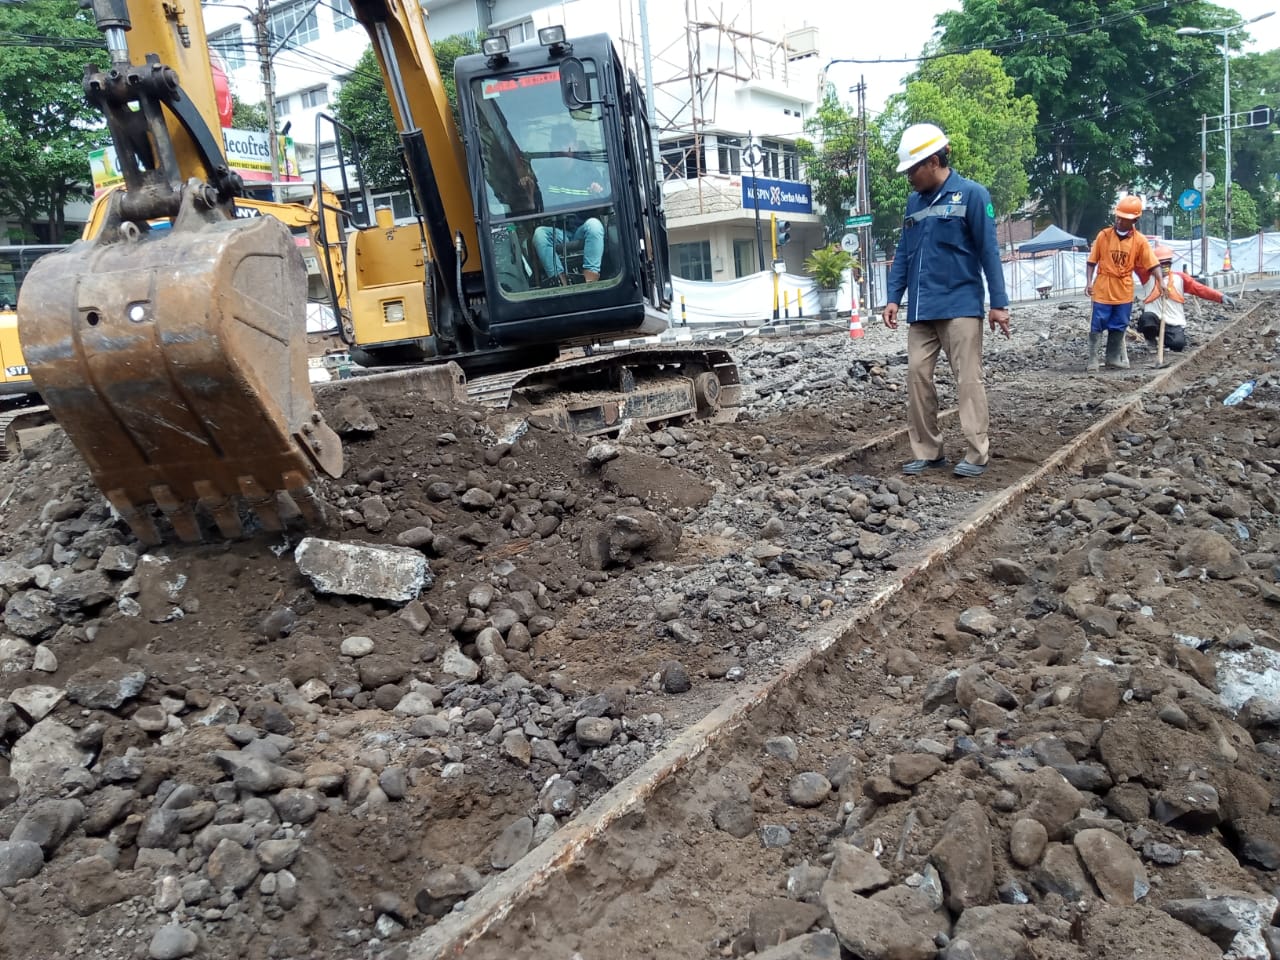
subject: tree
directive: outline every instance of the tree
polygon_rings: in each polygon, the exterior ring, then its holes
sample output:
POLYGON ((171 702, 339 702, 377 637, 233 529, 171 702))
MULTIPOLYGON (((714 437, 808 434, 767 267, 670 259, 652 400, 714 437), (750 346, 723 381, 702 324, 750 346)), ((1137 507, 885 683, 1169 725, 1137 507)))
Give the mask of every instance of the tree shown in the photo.
POLYGON ((81 84, 86 62, 106 63, 105 46, 91 15, 74 0, 28 0, 21 4, 0 4, 0 47, 0 167, 0 214, 14 218, 25 238, 33 237, 61 243, 65 238, 64 207, 72 199, 87 199, 91 194, 88 153, 109 141, 101 115, 87 104, 81 84))
POLYGON ((904 91, 891 97, 879 122, 882 150, 875 156, 876 172, 871 184, 880 235, 896 236, 909 189, 906 177, 896 172, 896 146, 902 130, 912 123, 927 121, 939 124, 946 133, 951 145, 951 163, 956 170, 988 187, 998 216, 1016 211, 1029 194, 1027 166, 1034 158, 1036 106, 1028 95, 1016 96, 1013 81, 1002 69, 1000 60, 986 50, 966 54, 925 61, 908 80, 904 91))
POLYGON ((268 121, 265 104, 261 103, 246 103, 233 94, 232 99, 233 106, 232 121, 232 127, 239 130, 262 131, 268 131, 268 121))
POLYGON ((1017 94, 1032 96, 1044 121, 1036 128, 1036 152, 1030 170, 1030 186, 1057 223, 1075 234, 1105 224, 1115 196, 1125 188, 1164 193, 1189 180, 1198 166, 1196 143, 1200 113, 1215 114, 1215 91, 1221 91, 1221 58, 1205 36, 1178 36, 1175 30, 1186 25, 1207 28, 1235 23, 1235 13, 1200 0, 1157 6, 1136 0, 964 0, 962 9, 939 15, 937 52, 989 45, 1001 56, 1005 72, 1014 79, 1017 94))
MULTIPOLYGON (((1233 215, 1242 193, 1246 192, 1256 201, 1259 222, 1265 230, 1275 227, 1280 220, 1280 196, 1276 193, 1280 176, 1280 153, 1276 149, 1275 139, 1276 133, 1273 119, 1273 126, 1232 131, 1233 181, 1241 184, 1241 189, 1233 192, 1233 215)), ((1261 54, 1251 54, 1235 59, 1231 69, 1233 110, 1248 109, 1258 105, 1269 105, 1274 110, 1280 109, 1280 48, 1261 54)))
MULTIPOLYGON (((1233 185, 1231 197, 1232 217, 1232 239, 1250 236, 1259 230, 1258 209, 1251 194, 1233 179, 1233 185)), ((1210 236, 1226 238, 1225 207, 1225 194, 1222 183, 1218 183, 1207 193, 1206 200, 1207 204, 1206 219, 1207 229, 1210 236)))
POLYGON ((829 85, 816 114, 805 123, 806 138, 796 139, 797 155, 805 170, 805 175, 812 188, 814 201, 825 208, 823 217, 827 242, 841 234, 847 208, 856 200, 856 173, 858 150, 858 121, 847 106, 839 101, 834 86, 829 85))
MULTIPOLYGON (((400 158, 400 143, 394 119, 376 58, 371 47, 363 56, 339 91, 335 102, 335 113, 338 119, 355 131, 365 175, 371 185, 384 186, 401 182, 403 176, 400 158)), ((457 100, 453 74, 453 63, 459 56, 480 51, 480 41, 475 34, 461 34, 434 41, 433 47, 447 93, 457 122, 457 100)))

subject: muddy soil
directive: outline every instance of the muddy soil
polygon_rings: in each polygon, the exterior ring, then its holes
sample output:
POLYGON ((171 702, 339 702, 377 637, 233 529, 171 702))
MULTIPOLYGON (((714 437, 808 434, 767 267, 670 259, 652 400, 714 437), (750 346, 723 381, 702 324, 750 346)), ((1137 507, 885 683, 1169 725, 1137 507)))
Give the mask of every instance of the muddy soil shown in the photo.
MULTIPOLYGON (((30 956, 322 957, 399 945, 498 871, 495 845, 529 849, 744 683, 765 679, 816 625, 840 617, 992 494, 1029 471, 1150 373, 1139 353, 1130 372, 1083 374, 1083 304, 1028 305, 1014 340, 988 343, 994 467, 975 482, 943 476, 903 482, 896 468, 910 453, 900 437, 839 463, 833 460, 902 425, 903 340, 871 325, 862 341, 835 335, 791 342, 746 341, 734 347, 750 390, 736 421, 630 431, 601 456, 597 444, 532 423, 510 438, 509 417, 407 397, 366 403, 378 430, 346 438, 348 470, 325 491, 340 518, 332 540, 413 548, 427 557, 433 580, 411 604, 318 592, 293 559, 299 535, 142 551, 110 514, 71 447, 56 434, 0 469, 0 544, 6 627, 0 644, 0 744, 0 870, 0 941, 30 956), (63 759, 16 778, 23 739, 63 759)), ((733 935, 760 852, 724 874, 742 886, 714 923, 733 935)), ((935 669, 961 654, 927 633, 898 640, 935 669)), ((679 940, 678 955, 712 955, 730 942, 719 934, 679 940)), ((823 737, 846 738, 850 701, 831 705, 823 737)), ((635 855, 639 873, 670 876, 669 852, 635 855)), ((948 453, 962 455, 958 427, 950 422, 948 453)), ((916 694, 898 684, 900 707, 916 694)), ((940 370, 944 404, 953 391, 940 370)))

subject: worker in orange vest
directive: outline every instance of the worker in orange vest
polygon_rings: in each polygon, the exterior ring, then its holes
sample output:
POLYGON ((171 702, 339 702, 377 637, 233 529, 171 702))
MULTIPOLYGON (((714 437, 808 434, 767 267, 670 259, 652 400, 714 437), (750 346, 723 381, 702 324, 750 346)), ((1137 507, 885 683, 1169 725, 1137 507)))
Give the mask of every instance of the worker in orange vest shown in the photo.
POLYGON ((1184 305, 1188 294, 1229 307, 1235 306, 1235 300, 1222 292, 1199 283, 1184 272, 1171 270, 1175 252, 1169 246, 1157 245, 1154 251, 1166 278, 1163 289, 1155 283, 1153 276, 1149 274, 1143 282, 1140 295, 1143 302, 1143 310, 1136 327, 1150 345, 1154 346, 1159 335, 1161 312, 1164 320, 1164 346, 1171 351, 1180 352, 1186 347, 1186 319, 1184 305))
POLYGON ((1153 270, 1157 286, 1162 286, 1162 271, 1151 249, 1150 243, 1135 227, 1143 209, 1141 197, 1127 194, 1116 203, 1113 225, 1100 231, 1095 239, 1086 262, 1086 294, 1092 301, 1087 371, 1099 370, 1097 352, 1102 333, 1106 332, 1106 363, 1108 367, 1125 368, 1129 366, 1124 338, 1131 319, 1134 296, 1133 271, 1138 270, 1153 270))

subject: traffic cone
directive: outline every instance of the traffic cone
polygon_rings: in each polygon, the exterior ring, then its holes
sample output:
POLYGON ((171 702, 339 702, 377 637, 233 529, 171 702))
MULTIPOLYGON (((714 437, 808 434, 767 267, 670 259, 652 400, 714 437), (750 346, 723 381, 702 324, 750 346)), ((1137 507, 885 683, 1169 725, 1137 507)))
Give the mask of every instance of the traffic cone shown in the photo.
POLYGON ((1232 270, 1232 267, 1229 247, 1224 253, 1223 268, 1222 268, 1224 272, 1228 272, 1232 270))
POLYGON ((851 313, 850 318, 849 335, 851 339, 857 339, 863 337, 864 333, 861 323, 858 310, 854 308, 851 313))

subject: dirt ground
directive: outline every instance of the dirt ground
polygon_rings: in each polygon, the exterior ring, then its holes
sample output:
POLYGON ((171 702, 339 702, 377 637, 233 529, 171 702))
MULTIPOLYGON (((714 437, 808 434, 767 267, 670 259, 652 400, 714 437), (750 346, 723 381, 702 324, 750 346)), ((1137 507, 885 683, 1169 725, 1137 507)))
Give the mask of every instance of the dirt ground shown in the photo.
MULTIPOLYGON (((0 562, 6 629, 0 637, 0 695, 22 702, 0 716, 0 878, 0 941, 28 956, 323 957, 394 950, 507 864, 494 850, 522 852, 564 823, 742 684, 762 681, 821 624, 846 616, 906 564, 1150 376, 1150 358, 1136 347, 1129 372, 1083 373, 1083 303, 1020 306, 1014 340, 988 343, 993 466, 977 481, 898 478, 909 451, 901 437, 843 457, 903 425, 904 341, 868 324, 868 336, 735 344, 749 395, 735 422, 675 424, 601 445, 529 423, 519 437, 505 436, 511 418, 407 397, 366 403, 378 430, 345 439, 348 468, 324 493, 341 518, 332 540, 414 548, 427 558, 433 580, 411 604, 319 592, 293 559, 299 535, 142 551, 113 520, 73 450, 56 434, 0 469, 0 562), (56 747, 78 759, 16 778, 9 768, 46 719, 56 747), (12 865, 40 845, 38 872, 12 865), (22 704, 56 699, 40 717, 22 704)), ((1171 659, 1169 636, 1186 632, 1223 646, 1238 625, 1269 649, 1274 605, 1230 579, 1180 591, 1159 613, 1163 636, 1127 628, 1049 663, 1031 641, 1049 616, 1080 632, 1060 597, 1082 573, 1062 558, 1121 551, 1125 569, 1103 579, 1132 580, 1179 548, 1167 529, 1134 544, 1078 503, 1080 477, 1063 477, 960 568, 932 580, 895 619, 877 623, 637 820, 477 955, 712 956, 743 954, 752 908, 784 891, 789 870, 830 857, 832 838, 904 853, 889 867, 895 884, 917 872, 961 799, 992 809, 992 831, 1008 834, 1018 809, 1002 810, 993 776, 1050 731, 1088 757, 1078 714, 1031 712, 990 732, 955 705, 923 715, 919 692, 953 666, 982 665, 1027 703, 1106 657, 1134 690, 1134 670, 1171 659), (945 770, 911 801, 863 806, 866 779, 923 738, 944 744, 945 770), (794 824, 787 847, 763 847, 755 833, 738 840, 711 825, 710 808, 745 788, 756 823, 794 824), (822 771, 848 753, 862 772, 815 809, 791 804, 786 787, 795 771, 822 771), (1056 603, 990 581, 996 557, 1016 557, 1056 603), (976 642, 953 621, 974 605, 1001 610, 999 633, 976 642), (799 752, 789 761, 760 753, 770 736, 792 736, 799 752), (910 673, 885 670, 892 651, 909 651, 910 673)), ((1217 523, 1247 523, 1258 558, 1278 552, 1274 478, 1277 417, 1275 382, 1238 409, 1214 404, 1246 374, 1240 350, 1111 441, 1114 469, 1176 469, 1214 492, 1188 495, 1217 523)), ((1189 865, 1162 871, 1158 900, 1201 895, 1207 886, 1260 887, 1259 870, 1239 865, 1223 832, 1189 865)), ((1269 792, 1274 758, 1252 744, 1254 733, 1190 696, 1188 728, 1229 731, 1238 760, 1269 792)), ((1102 921, 1082 940, 1044 929, 1061 956, 1108 956, 1138 935, 1102 921)), ((1117 715, 1139 733, 1164 703, 1154 695, 1117 715)), ((1046 916, 1071 925, 1073 907, 1036 900, 1046 916)), ((1251 341, 1255 356, 1275 356, 1274 334, 1251 341)), ((948 454, 963 455, 954 417, 948 425, 948 454)), ((1206 337, 1222 320, 1205 316, 1192 331, 1206 337)), ((1160 790, 1146 757, 1140 780, 1160 790)), ((1100 585, 1088 602, 1110 608, 1100 585)), ((1001 849, 1000 876, 1016 877, 1001 849)))

